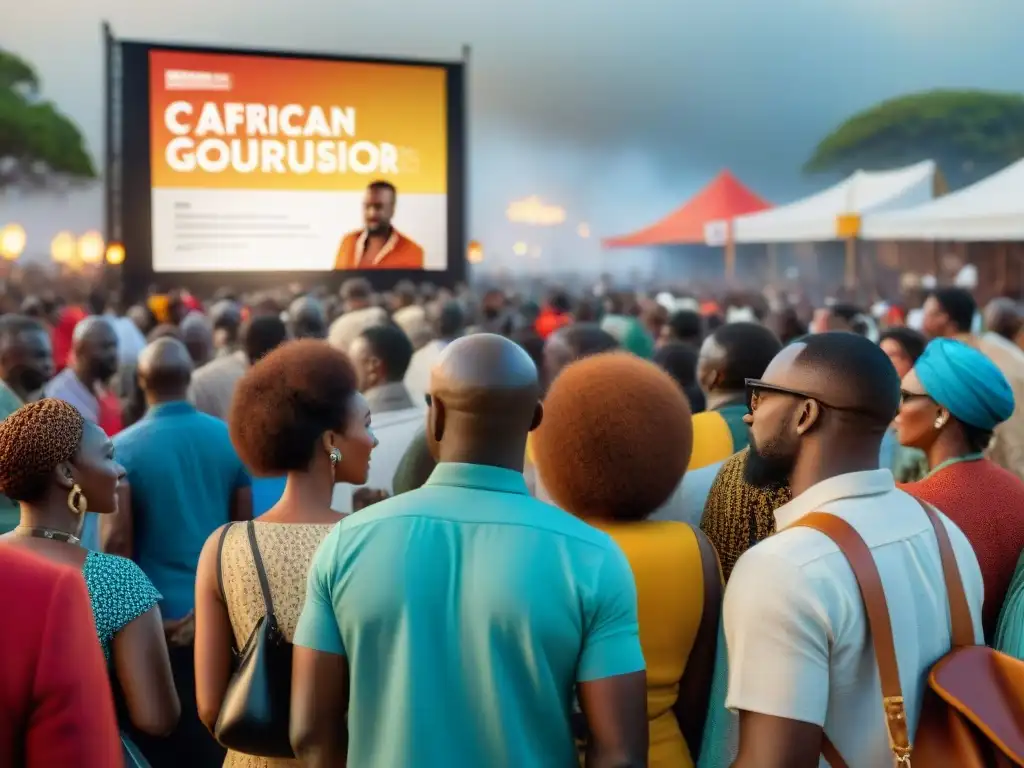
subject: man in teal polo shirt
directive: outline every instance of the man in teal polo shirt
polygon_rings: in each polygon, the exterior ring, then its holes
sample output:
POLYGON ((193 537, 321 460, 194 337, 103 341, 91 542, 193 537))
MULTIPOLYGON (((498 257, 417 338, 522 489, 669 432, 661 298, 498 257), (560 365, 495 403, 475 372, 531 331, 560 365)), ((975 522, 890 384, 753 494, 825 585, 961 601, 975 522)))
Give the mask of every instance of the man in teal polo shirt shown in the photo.
POLYGON ((588 759, 602 765, 647 765, 646 675, 638 634, 635 584, 627 560, 609 537, 566 513, 530 497, 522 473, 527 433, 541 422, 540 387, 534 365, 522 348, 499 336, 480 334, 451 342, 432 371, 427 439, 439 464, 423 488, 386 500, 343 520, 324 541, 311 568, 306 602, 295 636, 291 731, 294 748, 306 766, 353 765, 384 768, 399 766, 578 766, 571 724, 574 692, 589 725, 588 759))

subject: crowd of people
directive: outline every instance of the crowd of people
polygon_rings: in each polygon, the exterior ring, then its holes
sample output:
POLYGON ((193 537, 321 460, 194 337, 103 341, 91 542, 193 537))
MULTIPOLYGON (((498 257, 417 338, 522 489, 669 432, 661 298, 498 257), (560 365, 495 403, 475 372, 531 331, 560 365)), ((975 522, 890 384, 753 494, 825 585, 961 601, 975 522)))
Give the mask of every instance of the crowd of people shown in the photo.
POLYGON ((1021 307, 1001 299, 980 314, 969 291, 937 288, 912 312, 829 304, 814 312, 604 290, 575 296, 556 290, 539 303, 504 291, 445 290, 403 283, 384 295, 351 278, 337 296, 291 289, 246 297, 223 291, 205 303, 185 292, 159 293, 123 312, 101 291, 81 303, 31 297, 0 321, 0 607, 10 623, 0 638, 0 766, 272 768, 280 766, 654 766, 658 768, 875 768, 912 759, 924 766, 1024 766, 1024 360, 1021 307), (980 705, 935 693, 939 668, 962 670, 971 662, 980 705), (955 699, 968 727, 941 708, 955 699))

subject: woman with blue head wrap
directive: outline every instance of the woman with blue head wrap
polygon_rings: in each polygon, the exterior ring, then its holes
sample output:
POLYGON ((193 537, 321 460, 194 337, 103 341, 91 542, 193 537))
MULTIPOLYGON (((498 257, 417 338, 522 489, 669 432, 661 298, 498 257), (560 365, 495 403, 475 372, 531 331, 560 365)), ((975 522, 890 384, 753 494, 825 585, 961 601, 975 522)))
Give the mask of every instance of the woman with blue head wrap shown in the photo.
POLYGON ((1012 388, 1000 370, 984 353, 962 342, 942 338, 931 341, 902 381, 902 405, 895 421, 901 445, 918 448, 926 454, 930 472, 923 480, 901 486, 907 492, 938 507, 963 530, 975 550, 984 580, 983 625, 990 640, 1019 555, 1024 547, 1024 481, 984 457, 994 429, 1012 416, 1015 406, 1012 388))

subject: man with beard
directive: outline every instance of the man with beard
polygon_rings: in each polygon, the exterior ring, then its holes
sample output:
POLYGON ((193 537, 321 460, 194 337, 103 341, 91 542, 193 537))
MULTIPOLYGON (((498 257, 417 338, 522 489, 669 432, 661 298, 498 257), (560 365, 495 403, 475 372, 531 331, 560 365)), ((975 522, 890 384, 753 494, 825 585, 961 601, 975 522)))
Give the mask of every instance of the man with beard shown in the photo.
POLYGON ((346 234, 340 244, 334 268, 338 270, 373 269, 423 269, 424 255, 422 247, 395 229, 391 223, 395 212, 397 195, 396 189, 390 182, 374 181, 367 187, 363 204, 365 228, 346 234))
POLYGON ((69 367, 64 369, 45 386, 44 391, 46 396, 64 400, 77 408, 85 418, 98 424, 110 435, 120 430, 110 428, 104 423, 106 415, 101 407, 109 394, 106 385, 118 370, 118 338, 113 327, 105 316, 90 316, 80 321, 75 327, 72 337, 72 358, 69 362, 69 367))
MULTIPOLYGON (((825 534, 799 525, 810 512, 823 511, 851 525, 867 545, 884 589, 902 686, 908 734, 915 733, 930 665, 950 649, 949 608, 936 534, 918 501, 896 488, 890 470, 878 468, 880 440, 900 405, 900 380, 886 354, 868 339, 852 333, 828 332, 789 345, 774 358, 761 379, 747 381, 751 438, 745 476, 752 485, 768 488, 789 484, 794 499, 774 511, 777 533, 745 552, 737 562, 727 588, 723 613, 730 665, 727 707, 740 713, 740 742, 736 768, 811 768, 818 765, 825 734, 851 768, 871 768, 893 762, 875 655, 858 584, 843 552, 825 534)), ((940 513, 958 563, 978 641, 983 643, 981 630, 982 582, 978 562, 965 535, 940 513)))
MULTIPOLYGON (((54 368, 51 340, 45 327, 37 320, 21 315, 6 315, 0 318, 0 420, 5 418, 26 403, 38 397, 43 386, 53 376, 54 368)), ((19 524, 19 506, 0 494, 0 535, 8 532, 19 524)))

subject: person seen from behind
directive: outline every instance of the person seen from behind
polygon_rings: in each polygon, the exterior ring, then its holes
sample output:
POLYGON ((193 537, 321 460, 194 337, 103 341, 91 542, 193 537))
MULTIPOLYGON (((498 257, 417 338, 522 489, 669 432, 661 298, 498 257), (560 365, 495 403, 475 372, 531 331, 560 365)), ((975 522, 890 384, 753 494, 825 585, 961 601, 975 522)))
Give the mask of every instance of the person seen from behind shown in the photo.
POLYGON ((104 550, 135 559, 163 596, 161 603, 175 684, 182 702, 182 716, 176 730, 165 738, 155 739, 141 733, 136 740, 152 766, 204 765, 223 758, 223 751, 199 721, 195 703, 194 639, 194 587, 200 551, 211 533, 229 520, 242 521, 252 518, 251 482, 230 441, 227 426, 221 420, 200 412, 186 399, 193 365, 187 349, 178 339, 163 338, 147 346, 138 358, 138 378, 148 406, 145 417, 115 438, 114 444, 127 474, 118 514, 102 521, 100 536, 104 550))
POLYGON ((0 540, 4 545, 24 550, 81 573, 91 600, 96 634, 114 683, 122 696, 128 720, 122 727, 156 736, 170 732, 179 719, 180 704, 172 679, 159 602, 161 595, 141 569, 129 559, 85 549, 80 538, 83 514, 87 508, 104 517, 118 515, 118 488, 125 472, 114 456, 114 445, 98 426, 86 420, 72 405, 49 397, 24 406, 0 423, 0 491, 21 504, 20 525, 0 540))
POLYGON ((657 768, 693 767, 699 757, 714 667, 722 593, 717 557, 708 539, 697 529, 685 523, 647 519, 674 493, 686 468, 692 436, 688 403, 676 382, 654 365, 623 352, 596 355, 569 365, 554 382, 545 399, 545 416, 534 441, 538 472, 557 505, 610 535, 623 550, 636 580, 641 644, 647 668, 648 765, 657 768))
MULTIPOLYGON (((760 379, 749 381, 751 437, 745 479, 759 488, 789 486, 794 499, 775 511, 777 533, 746 551, 737 562, 725 592, 724 621, 729 653, 728 707, 739 712, 739 751, 736 768, 811 768, 818 765, 826 736, 850 768, 874 768, 894 762, 891 740, 883 713, 879 671, 858 583, 844 554, 830 537, 801 525, 802 518, 816 510, 841 519, 862 538, 878 571, 886 599, 902 691, 903 719, 912 735, 920 717, 928 670, 951 647, 950 609, 935 530, 919 501, 897 488, 889 470, 877 467, 881 438, 900 406, 899 376, 884 352, 867 338, 847 332, 825 332, 787 346, 774 358, 760 379)), ((955 524, 939 513, 959 567, 977 640, 981 640, 982 577, 969 541, 955 524)))
MULTIPOLYGON (((281 499, 255 523, 228 524, 214 531, 203 546, 196 577, 196 697, 201 720, 213 732, 233 669, 233 651, 244 648, 265 609, 251 536, 255 539, 278 625, 286 641, 291 642, 306 594, 306 578, 313 555, 332 527, 343 518, 329 506, 335 483, 364 484, 368 478, 370 453, 376 445, 369 406, 356 387, 357 376, 349 359, 323 341, 303 340, 286 343, 251 368, 239 382, 230 417, 231 440, 253 474, 288 478, 281 499)), ((256 757, 228 751, 225 767, 272 768, 296 765, 294 760, 256 757)))
POLYGON ((482 334, 459 339, 446 347, 432 373, 427 438, 438 464, 424 486, 383 501, 367 512, 348 516, 330 532, 313 560, 306 599, 294 641, 291 742, 306 766, 358 765, 370 768, 417 764, 426 759, 437 765, 574 765, 577 761, 571 716, 574 688, 590 732, 586 765, 631 767, 647 765, 646 679, 637 623, 636 591, 629 563, 608 535, 529 495, 522 473, 527 433, 542 423, 541 387, 533 361, 516 343, 496 335, 482 334))
POLYGON ((963 531, 971 543, 980 565, 985 587, 983 616, 986 638, 991 639, 1019 557, 1024 549, 1024 481, 983 457, 994 429, 1013 414, 1015 406, 1012 389, 997 367, 980 351, 950 339, 935 339, 928 346, 902 382, 902 404, 895 422, 901 444, 921 449, 926 455, 929 472, 923 480, 901 486, 905 491, 942 509, 963 531))

